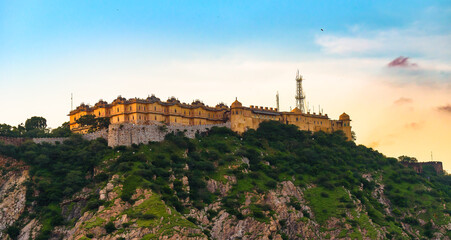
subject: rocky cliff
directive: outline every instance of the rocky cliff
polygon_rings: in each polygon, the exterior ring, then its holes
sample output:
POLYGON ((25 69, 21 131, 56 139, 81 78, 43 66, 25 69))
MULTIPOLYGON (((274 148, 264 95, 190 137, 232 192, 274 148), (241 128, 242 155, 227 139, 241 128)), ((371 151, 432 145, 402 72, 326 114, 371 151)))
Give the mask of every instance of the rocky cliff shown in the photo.
MULTIPOLYGON (((348 142, 339 134, 325 135, 294 132, 295 136, 279 138, 285 131, 279 129, 276 135, 256 132, 239 136, 226 129, 214 129, 204 136, 189 139, 181 135, 166 136, 166 141, 111 149, 104 140, 85 141, 77 138, 59 145, 36 145, 31 143, 11 151, 11 147, 2 150, 4 154, 15 155, 19 160, 4 157, 0 158, 1 169, 0 188, 0 239, 219 239, 390 239, 451 239, 449 174, 438 175, 434 170, 425 168, 421 174, 404 167, 394 159, 389 159, 370 149, 348 142)), ((292 129, 288 129, 284 134, 292 134, 292 129)))

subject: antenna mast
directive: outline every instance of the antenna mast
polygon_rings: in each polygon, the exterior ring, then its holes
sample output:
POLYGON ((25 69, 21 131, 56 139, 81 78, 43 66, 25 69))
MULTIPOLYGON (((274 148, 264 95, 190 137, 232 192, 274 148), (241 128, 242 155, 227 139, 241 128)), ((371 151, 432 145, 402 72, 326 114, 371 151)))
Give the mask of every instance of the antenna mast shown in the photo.
POLYGON ((280 111, 279 104, 279 95, 278 90, 276 96, 276 101, 277 111, 280 111))
POLYGON ((71 93, 71 112, 73 109, 73 93, 71 93))
POLYGON ((297 70, 296 79, 296 95, 295 100, 296 98, 296 107, 301 110, 302 113, 305 113, 305 105, 304 101, 305 99, 305 95, 302 88, 302 82, 303 78, 302 75, 299 74, 299 70, 297 70))

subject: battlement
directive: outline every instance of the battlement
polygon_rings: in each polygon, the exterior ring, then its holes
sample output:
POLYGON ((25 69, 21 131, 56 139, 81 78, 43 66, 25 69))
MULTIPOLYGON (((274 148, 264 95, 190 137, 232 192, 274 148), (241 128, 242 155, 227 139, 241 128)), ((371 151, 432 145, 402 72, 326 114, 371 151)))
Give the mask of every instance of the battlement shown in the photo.
POLYGON ((406 167, 412 168, 418 173, 422 173, 423 171, 423 167, 426 166, 432 166, 437 174, 439 174, 443 172, 443 167, 442 162, 438 161, 431 161, 427 162, 402 162, 400 163, 406 167))
POLYGON ((83 116, 90 114, 96 117, 109 117, 111 124, 123 124, 128 123, 140 125, 154 125, 158 123, 163 123, 167 125, 182 126, 193 126, 222 124, 230 121, 231 129, 236 132, 241 133, 249 129, 257 129, 261 122, 270 120, 277 121, 298 126, 300 130, 316 132, 318 131, 331 132, 340 130, 344 132, 348 139, 352 140, 351 128, 350 124, 351 118, 345 113, 341 114, 338 120, 330 120, 327 114, 304 112, 300 109, 296 108, 288 112, 282 112, 277 108, 250 105, 248 108, 236 99, 229 107, 222 102, 214 107, 210 107, 198 99, 189 104, 181 102, 176 97, 170 97, 165 103, 153 95, 146 99, 132 98, 127 100, 119 95, 110 105, 101 99, 94 107, 84 104, 80 105, 76 110, 70 112, 70 128, 73 132, 80 133, 88 133, 89 126, 80 126, 76 120, 83 116))
POLYGON ((126 99, 120 96, 110 103, 101 100, 93 106, 82 104, 69 113, 70 119, 69 127, 72 131, 78 133, 88 133, 89 127, 79 125, 76 121, 85 115, 93 115, 96 117, 105 117, 110 118, 110 122, 114 124, 128 123, 148 125, 154 122, 161 122, 166 124, 188 126, 198 125, 219 124, 226 122, 228 118, 227 114, 229 110, 228 106, 221 102, 214 107, 207 106, 201 100, 196 100, 189 104, 179 101, 176 97, 171 97, 165 102, 152 95, 145 99, 135 98, 126 99))

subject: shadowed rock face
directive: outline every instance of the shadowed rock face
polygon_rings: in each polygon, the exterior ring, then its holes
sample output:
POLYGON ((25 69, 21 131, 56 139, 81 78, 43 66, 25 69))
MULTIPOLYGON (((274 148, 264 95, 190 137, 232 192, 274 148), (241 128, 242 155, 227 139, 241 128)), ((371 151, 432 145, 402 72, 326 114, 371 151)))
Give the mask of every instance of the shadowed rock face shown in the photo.
POLYGON ((11 158, 7 158, 0 156, 0 165, 3 169, 2 174, 0 177, 0 240, 7 236, 4 232, 9 226, 13 225, 16 220, 18 220, 25 209, 26 197, 26 188, 23 184, 28 178, 28 168, 21 162, 11 158))

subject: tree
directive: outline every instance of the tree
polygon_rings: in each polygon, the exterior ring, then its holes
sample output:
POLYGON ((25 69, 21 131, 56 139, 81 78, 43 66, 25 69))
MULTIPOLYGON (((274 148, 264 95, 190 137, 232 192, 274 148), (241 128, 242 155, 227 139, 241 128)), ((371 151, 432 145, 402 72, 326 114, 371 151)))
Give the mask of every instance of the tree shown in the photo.
POLYGON ((0 136, 11 136, 13 131, 12 130, 12 126, 11 126, 7 124, 0 124, 0 136))
POLYGON ((47 123, 45 118, 41 117, 34 116, 29 119, 26 120, 25 125, 25 129, 26 131, 30 131, 36 129, 43 130, 47 127, 47 123))
POLYGON ((110 118, 106 117, 98 117, 97 119, 95 115, 85 115, 81 117, 75 121, 82 126, 89 126, 89 132, 93 132, 101 129, 108 128, 110 124, 110 118))
POLYGON ((414 163, 419 161, 414 157, 411 157, 403 155, 401 156, 399 156, 398 159, 400 162, 403 162, 414 163))
POLYGON ((78 120, 77 118, 76 123, 80 124, 82 126, 92 126, 96 124, 96 122, 95 115, 85 115, 81 116, 78 120))
POLYGON ((70 131, 69 122, 64 122, 61 126, 57 128, 52 130, 51 134, 55 137, 67 137, 71 135, 73 133, 70 131))
POLYGON ((110 118, 106 117, 100 117, 96 119, 96 125, 97 129, 96 130, 104 129, 109 127, 110 123, 110 118))

